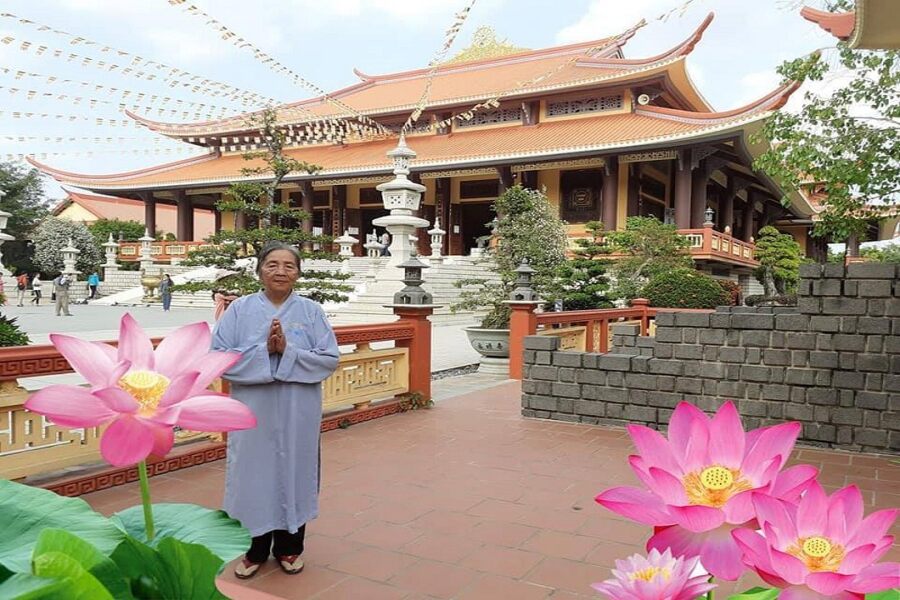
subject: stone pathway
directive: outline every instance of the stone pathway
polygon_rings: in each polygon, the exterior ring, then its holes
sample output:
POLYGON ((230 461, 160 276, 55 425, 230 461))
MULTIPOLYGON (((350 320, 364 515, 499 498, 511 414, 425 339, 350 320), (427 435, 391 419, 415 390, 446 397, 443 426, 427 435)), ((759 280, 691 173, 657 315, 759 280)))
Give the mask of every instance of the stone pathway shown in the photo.
MULTIPOLYGON (((589 585, 608 577, 614 560, 642 550, 648 528, 621 519, 595 504, 593 496, 609 486, 637 483, 626 462, 633 449, 623 429, 527 419, 520 416, 520 383, 472 375, 435 381, 436 407, 391 416, 324 434, 322 439, 323 481, 320 516, 308 528, 305 572, 297 577, 284 576, 271 561, 256 578, 240 584, 283 598, 325 600, 515 599, 519 600, 596 598, 589 585)), ((900 505, 900 466, 886 458, 812 449, 799 449, 792 460, 818 465, 823 484, 832 489, 853 482, 864 491, 868 511, 900 505)), ((192 502, 218 508, 223 492, 224 460, 154 478, 151 485, 156 502, 192 502)), ((107 514, 140 502, 136 483, 84 496, 96 509, 107 514)), ((895 545, 884 560, 900 559, 900 549, 895 545)), ((742 590, 757 583, 749 576, 739 584, 742 590)), ((716 594, 724 598, 733 586, 726 585, 716 594)), ((227 567, 222 579, 237 582, 227 567)))

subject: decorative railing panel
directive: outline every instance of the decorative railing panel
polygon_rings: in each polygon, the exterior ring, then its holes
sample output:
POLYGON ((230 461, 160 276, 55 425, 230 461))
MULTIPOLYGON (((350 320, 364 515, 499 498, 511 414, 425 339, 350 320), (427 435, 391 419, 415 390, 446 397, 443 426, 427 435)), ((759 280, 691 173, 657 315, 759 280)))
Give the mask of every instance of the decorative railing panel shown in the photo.
MULTIPOLYGON (((186 258, 189 253, 199 249, 210 247, 210 244, 200 241, 155 241, 150 244, 150 255, 155 261, 162 262, 174 258, 181 259, 186 258)), ((141 242, 121 242, 119 249, 119 259, 123 261, 135 261, 140 260, 141 252, 141 242)))
MULTIPOLYGON (((100 462, 99 441, 103 428, 70 429, 50 424, 42 416, 23 409, 28 394, 18 381, 29 377, 59 375, 73 372, 72 368, 52 345, 0 348, 0 477, 13 479, 55 472, 69 467, 100 462)), ((407 321, 382 324, 336 327, 335 332, 339 345, 344 349, 336 372, 323 383, 323 411, 332 411, 362 407, 374 400, 390 398, 410 391, 410 360, 408 347, 398 347, 372 350, 370 344, 374 342, 404 342, 412 339, 415 329, 407 321)), ((203 439, 222 440, 222 434, 176 431, 176 445, 203 439)), ((221 391, 221 381, 213 385, 221 391)))
MULTIPOLYGON (((699 229, 692 229, 678 230, 680 234, 688 240, 688 251, 693 258, 703 260, 719 261, 753 267, 759 266, 755 258, 755 244, 742 241, 728 234, 715 231, 710 227, 699 229)), ((625 255, 613 253, 605 257, 613 259, 621 258, 625 255)), ((574 237, 570 241, 570 251, 575 250, 574 237)))
POLYGON ((582 352, 586 351, 587 326, 573 326, 571 327, 544 329, 538 331, 537 334, 542 335, 560 337, 560 342, 559 349, 562 351, 577 351, 582 352))

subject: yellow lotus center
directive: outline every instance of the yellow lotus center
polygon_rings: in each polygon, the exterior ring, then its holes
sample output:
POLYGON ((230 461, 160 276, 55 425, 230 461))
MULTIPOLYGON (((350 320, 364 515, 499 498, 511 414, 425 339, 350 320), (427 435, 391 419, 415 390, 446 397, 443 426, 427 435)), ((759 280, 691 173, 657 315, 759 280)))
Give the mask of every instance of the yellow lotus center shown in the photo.
POLYGON ((739 493, 753 488, 742 476, 739 470, 715 465, 706 468, 699 472, 694 472, 686 474, 682 481, 688 499, 692 505, 701 505, 719 508, 725 505, 730 498, 739 493))
POLYGON ((671 575, 670 570, 662 567, 650 567, 630 573, 629 576, 631 580, 639 580, 649 582, 653 580, 658 575, 662 576, 663 580, 668 581, 671 575))
POLYGON ((154 414, 164 394, 170 383, 169 379, 162 375, 151 371, 131 371, 121 378, 118 383, 119 387, 133 396, 140 406, 138 413, 145 415, 154 414))
POLYGON ((814 536, 807 538, 800 538, 794 544, 787 548, 787 553, 801 560, 809 570, 815 572, 826 571, 833 572, 837 571, 845 556, 845 551, 843 547, 824 537, 814 536))

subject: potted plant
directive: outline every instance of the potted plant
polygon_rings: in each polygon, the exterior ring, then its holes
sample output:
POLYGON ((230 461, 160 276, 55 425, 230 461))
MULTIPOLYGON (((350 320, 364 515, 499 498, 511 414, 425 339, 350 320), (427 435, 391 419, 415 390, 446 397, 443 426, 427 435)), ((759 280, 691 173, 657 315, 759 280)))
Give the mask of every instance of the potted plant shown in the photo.
POLYGON ((516 268, 526 259, 533 270, 533 286, 539 297, 546 299, 556 298, 559 292, 556 272, 564 262, 567 242, 565 222, 561 220, 543 192, 516 185, 502 193, 493 204, 498 219, 494 241, 486 251, 489 268, 499 274, 499 282, 482 279, 463 279, 454 284, 462 289, 460 300, 451 307, 454 312, 459 310, 486 311, 479 326, 465 329, 472 345, 484 357, 501 359, 508 358, 510 308, 506 303, 516 285, 516 268))

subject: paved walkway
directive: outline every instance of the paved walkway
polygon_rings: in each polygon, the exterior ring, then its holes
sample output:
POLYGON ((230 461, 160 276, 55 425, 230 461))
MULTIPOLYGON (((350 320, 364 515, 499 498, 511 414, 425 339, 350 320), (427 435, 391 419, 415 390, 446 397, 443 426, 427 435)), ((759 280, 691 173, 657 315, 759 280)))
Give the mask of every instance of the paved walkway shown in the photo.
MULTIPOLYGON (((437 394, 446 397, 431 410, 412 411, 324 434, 321 515, 308 528, 305 572, 293 578, 282 574, 271 562, 246 586, 285 598, 324 600, 514 599, 519 600, 596 598, 589 584, 607 578, 614 560, 641 550, 648 528, 618 518, 594 503, 593 496, 609 486, 636 483, 625 458, 633 450, 623 429, 523 419, 519 413, 519 383, 480 380, 481 390, 450 398, 452 390, 464 390, 474 380, 471 376, 435 381, 437 394)), ((802 448, 794 458, 821 467, 823 483, 831 488, 853 481, 864 491, 870 510, 899 505, 900 466, 885 458, 802 448)), ((153 478, 153 498, 159 502, 193 502, 217 508, 223 492, 223 461, 153 478)), ((102 491, 85 497, 96 509, 107 514, 139 502, 137 484, 102 491)), ((896 545, 885 560, 897 560, 900 554, 896 545)), ((221 577, 235 582, 229 566, 221 577)), ((739 583, 744 588, 757 583, 749 578, 739 583)), ((725 598, 730 585, 718 594, 725 598)))

